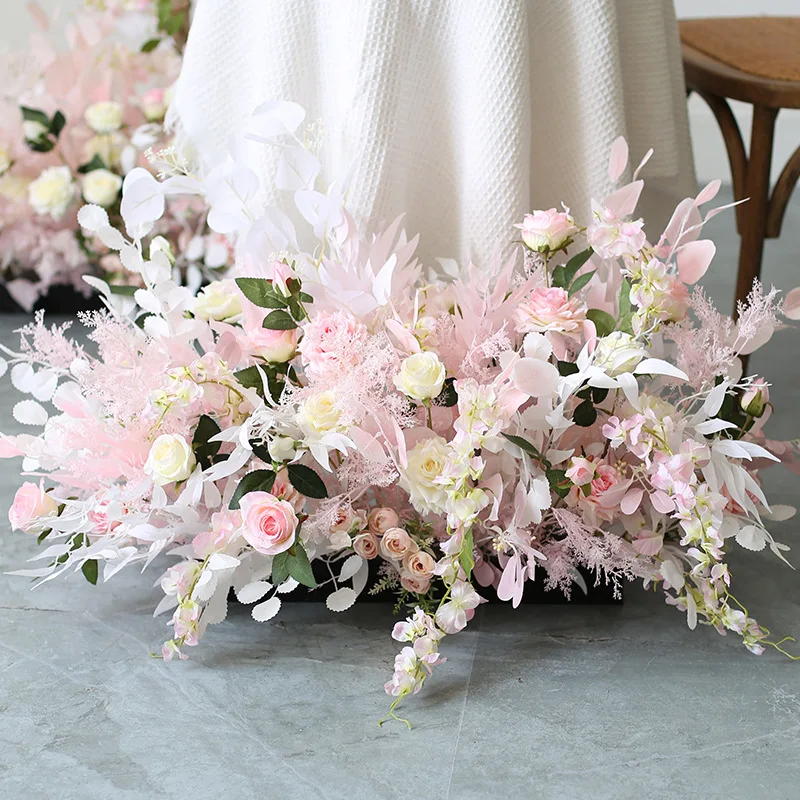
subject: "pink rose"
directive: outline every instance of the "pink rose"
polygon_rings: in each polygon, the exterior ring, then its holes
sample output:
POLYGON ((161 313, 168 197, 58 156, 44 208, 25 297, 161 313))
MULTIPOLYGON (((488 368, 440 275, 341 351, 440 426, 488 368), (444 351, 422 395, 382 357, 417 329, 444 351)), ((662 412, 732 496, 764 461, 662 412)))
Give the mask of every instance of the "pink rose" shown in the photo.
POLYGON ((418 578, 430 578, 436 566, 436 561, 430 554, 424 551, 418 551, 407 554, 403 560, 403 565, 405 572, 418 578))
POLYGON ((570 490, 569 501, 571 505, 581 504, 590 512, 590 516, 594 516, 609 521, 613 518, 621 500, 631 481, 622 482, 616 468, 610 465, 601 463, 596 466, 596 474, 589 484, 590 493, 586 496, 582 488, 574 487, 570 490))
POLYGON ((288 476, 287 468, 283 468, 278 471, 271 493, 280 499, 290 503, 296 512, 301 511, 304 505, 305 499, 294 487, 291 483, 288 476))
POLYGON ((46 525, 40 524, 46 519, 57 515, 59 503, 51 495, 44 491, 42 483, 38 486, 31 482, 24 482, 17 491, 8 515, 13 530, 39 533, 46 525))
POLYGON ((260 325, 251 327, 245 323, 244 332, 247 339, 248 350, 255 355, 271 363, 285 363, 291 360, 295 355, 297 346, 297 329, 287 330, 276 330, 264 328, 260 325))
POLYGON ((368 519, 369 529, 377 535, 382 535, 388 530, 397 526, 399 521, 397 513, 393 509, 382 507, 373 509, 369 514, 368 519))
POLYGON ((350 366, 358 362, 361 347, 367 336, 367 328, 346 311, 338 311, 333 313, 324 313, 317 316, 310 322, 304 326, 304 334, 298 349, 306 372, 311 376, 319 376, 334 369, 350 366))
POLYGON ((385 559, 392 560, 402 560, 405 556, 418 550, 418 546, 404 529, 395 527, 386 531, 381 538, 380 543, 380 553, 385 559))
POLYGON ((371 560, 377 557, 379 549, 379 541, 377 536, 372 531, 367 531, 356 536, 353 542, 353 548, 356 554, 367 560, 371 560))
POLYGON ((555 251, 567 245, 578 230, 567 208, 564 212, 559 212, 554 207, 546 211, 538 210, 524 216, 523 223, 514 226, 521 230, 522 239, 528 248, 537 252, 555 251))
POLYGON ((289 549, 294 544, 298 520, 292 505, 266 492, 255 491, 244 495, 240 502, 243 521, 242 534, 256 551, 266 555, 276 555, 289 549))
POLYGON ((430 586, 430 577, 424 577, 404 572, 401 576, 400 582, 403 589, 414 594, 425 594, 428 590, 430 586))
POLYGON ((566 471, 566 477, 578 486, 582 486, 590 482, 595 477, 595 467, 591 460, 581 457, 573 457, 570 462, 571 466, 566 471))
POLYGON ((577 296, 569 297, 567 291, 561 288, 536 288, 517 308, 514 315, 517 331, 522 333, 535 332, 543 333, 549 331, 572 333, 580 329, 586 317, 586 306, 577 296))

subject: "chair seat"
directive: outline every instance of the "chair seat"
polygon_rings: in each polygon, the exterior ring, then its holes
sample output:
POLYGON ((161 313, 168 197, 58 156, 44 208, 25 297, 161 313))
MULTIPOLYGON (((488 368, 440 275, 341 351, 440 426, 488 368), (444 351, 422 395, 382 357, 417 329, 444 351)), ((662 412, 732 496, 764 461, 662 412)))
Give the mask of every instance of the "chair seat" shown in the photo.
POLYGON ((680 34, 682 42, 715 60, 748 74, 771 80, 800 82, 800 17, 748 17, 744 18, 720 18, 685 20, 680 23, 680 34))
POLYGON ((800 108, 800 17, 752 17, 748 18, 718 18, 683 20, 679 25, 687 87, 698 92, 773 108, 800 108))

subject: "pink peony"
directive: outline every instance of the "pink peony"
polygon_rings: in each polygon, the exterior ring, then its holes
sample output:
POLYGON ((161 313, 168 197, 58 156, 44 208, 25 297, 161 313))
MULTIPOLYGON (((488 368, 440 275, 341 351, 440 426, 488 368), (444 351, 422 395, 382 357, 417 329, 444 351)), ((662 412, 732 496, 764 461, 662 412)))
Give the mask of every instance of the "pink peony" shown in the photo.
POLYGON ((299 346, 299 350, 304 367, 310 376, 320 376, 331 370, 357 363, 359 356, 359 350, 368 334, 366 327, 346 311, 338 312, 321 314, 304 326, 304 334, 299 346))
POLYGON ((586 317, 586 306, 577 296, 569 297, 565 289, 552 287, 535 289, 516 309, 514 316, 517 331, 522 333, 537 332, 543 333, 549 331, 573 333, 580 329, 586 317))
POLYGON ((527 247, 537 252, 555 251, 567 245, 579 230, 567 209, 563 212, 559 212, 554 207, 546 211, 537 210, 524 216, 523 223, 514 226, 521 230, 522 239, 527 247))
POLYGON ((298 520, 292 505, 266 492, 257 491, 246 494, 240 502, 243 520, 242 534, 256 551, 266 555, 276 555, 289 549, 294 544, 298 520))
POLYGON ((38 532, 43 526, 38 524, 43 520, 58 514, 58 502, 45 492, 41 483, 37 485, 31 482, 25 482, 18 489, 8 513, 8 517, 13 529, 28 532, 38 532))

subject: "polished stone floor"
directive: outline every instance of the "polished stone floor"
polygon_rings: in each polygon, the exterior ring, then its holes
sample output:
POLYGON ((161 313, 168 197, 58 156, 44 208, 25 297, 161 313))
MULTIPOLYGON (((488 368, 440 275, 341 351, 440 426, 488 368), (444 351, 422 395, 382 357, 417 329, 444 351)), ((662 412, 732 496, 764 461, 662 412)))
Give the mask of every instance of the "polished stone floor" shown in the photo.
MULTIPOLYGON (((484 607, 466 632, 447 641, 447 661, 423 693, 406 704, 413 731, 398 724, 376 727, 388 703, 382 689, 397 648, 389 636, 390 608, 366 604, 336 617, 315 604, 288 604, 276 622, 258 625, 241 609, 210 631, 189 662, 166 664, 147 655, 165 635, 164 621, 149 614, 160 596, 152 576, 123 573, 105 586, 92 587, 79 579, 53 582, 31 593, 25 579, 0 574, 0 797, 70 800, 154 798, 304 800, 308 798, 462 800, 550 798, 631 799, 800 798, 800 665, 774 652, 752 657, 736 640, 703 628, 690 633, 680 614, 654 594, 631 588, 620 607, 554 606, 484 607)), ((764 624, 779 633, 800 636, 798 575, 767 553, 734 557, 736 594, 764 624)), ((751 366, 779 384, 773 388, 775 437, 797 435, 800 380, 799 333, 785 331, 754 357, 751 366)), ((800 283, 800 206, 793 206, 783 240, 767 245, 765 279, 786 290, 800 283)), ((709 227, 720 248, 705 284, 726 310, 731 302, 737 243, 730 214, 721 216, 709 227)), ((0 572, 19 567, 36 549, 34 540, 3 528, 0 532, 0 572)), ((766 475, 767 492, 778 502, 793 502, 800 480, 779 468, 766 475)), ((0 505, 6 507, 14 492, 17 463, 0 462, 0 505)), ((0 428, 11 433, 12 391, 5 380, 0 391, 0 428)), ((775 537, 800 550, 796 522, 774 525, 775 537)), ((0 319, 0 337, 9 342, 12 320, 0 319)))

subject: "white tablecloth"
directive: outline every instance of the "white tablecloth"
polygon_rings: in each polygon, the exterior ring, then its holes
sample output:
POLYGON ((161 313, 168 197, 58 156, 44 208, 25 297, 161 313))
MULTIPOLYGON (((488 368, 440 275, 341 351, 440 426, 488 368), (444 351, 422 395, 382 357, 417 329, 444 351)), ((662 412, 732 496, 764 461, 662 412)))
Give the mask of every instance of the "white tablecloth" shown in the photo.
MULTIPOLYGON (((670 0, 198 0, 172 114, 180 132, 196 147, 206 164, 211 164, 256 105, 268 99, 290 99, 302 104, 327 131, 323 159, 328 178, 356 158, 350 205, 359 221, 387 221, 406 211, 406 229, 422 234, 420 253, 428 260, 438 256, 485 262, 496 245, 512 238, 511 224, 529 209, 567 203, 578 214, 587 215, 590 198, 607 192, 607 152, 615 136, 626 135, 636 161, 651 145, 656 151, 643 176, 660 197, 673 203, 692 192, 694 184, 676 21, 670 0)), ((266 157, 261 169, 271 170, 266 157)))

